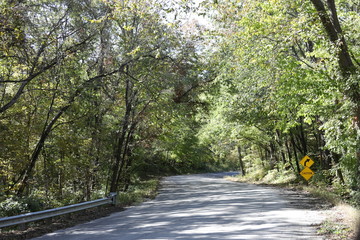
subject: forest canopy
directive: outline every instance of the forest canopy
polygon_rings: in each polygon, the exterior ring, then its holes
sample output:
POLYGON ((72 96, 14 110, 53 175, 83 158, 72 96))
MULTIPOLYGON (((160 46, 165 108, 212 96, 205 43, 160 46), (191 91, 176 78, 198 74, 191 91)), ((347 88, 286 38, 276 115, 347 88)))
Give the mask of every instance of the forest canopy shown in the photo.
POLYGON ((256 173, 260 179, 277 171, 288 177, 290 181, 301 182, 299 159, 308 154, 315 162, 313 169, 316 173, 310 181, 334 187, 356 202, 360 203, 360 42, 360 5, 358 1, 330 0, 287 1, 283 0, 221 0, 217 1, 147 0, 34 0, 16 1, 4 0, 0 5, 0 202, 15 198, 32 198, 47 206, 55 206, 98 198, 112 192, 127 191, 136 180, 172 174, 231 169, 240 171, 242 175, 256 173))

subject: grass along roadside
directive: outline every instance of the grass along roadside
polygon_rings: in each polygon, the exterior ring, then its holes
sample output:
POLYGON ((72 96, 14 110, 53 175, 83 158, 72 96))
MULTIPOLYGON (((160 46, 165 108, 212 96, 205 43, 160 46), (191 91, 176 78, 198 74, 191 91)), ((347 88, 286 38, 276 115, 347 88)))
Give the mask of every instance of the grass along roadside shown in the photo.
POLYGON ((239 176, 229 177, 226 179, 233 181, 244 182, 271 186, 294 191, 305 194, 309 194, 314 197, 321 200, 327 208, 323 210, 326 216, 326 220, 318 227, 318 233, 324 236, 328 240, 353 240, 360 224, 360 210, 346 202, 346 201, 338 190, 323 184, 309 184, 297 176, 291 171, 285 171, 281 173, 275 170, 267 173, 259 168, 258 170, 251 172, 244 176, 239 176))
POLYGON ((157 196, 160 183, 160 178, 155 178, 157 179, 153 179, 144 181, 136 180, 133 185, 131 185, 127 192, 120 192, 117 197, 117 202, 121 207, 125 207, 139 204, 148 199, 153 199, 157 196))
POLYGON ((347 204, 338 204, 333 207, 327 211, 327 219, 320 225, 318 230, 319 234, 327 236, 326 239, 333 240, 345 240, 354 239, 357 229, 359 222, 359 210, 347 204))

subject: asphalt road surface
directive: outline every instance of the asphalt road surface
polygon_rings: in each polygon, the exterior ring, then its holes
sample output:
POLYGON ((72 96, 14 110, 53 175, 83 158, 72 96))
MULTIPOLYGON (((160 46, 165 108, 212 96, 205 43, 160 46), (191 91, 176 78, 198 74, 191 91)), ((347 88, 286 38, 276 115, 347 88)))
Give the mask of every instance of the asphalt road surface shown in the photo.
POLYGON ((203 174, 167 177, 163 180, 160 192, 156 199, 97 220, 70 228, 45 235, 35 239, 40 240, 100 240, 112 240, 119 239, 134 240, 161 239, 165 240, 178 239, 215 239, 219 240, 232 239, 244 240, 253 239, 259 240, 266 239, 304 239, 313 240, 322 238, 316 235, 316 230, 314 226, 322 221, 322 217, 319 212, 307 209, 296 209, 287 201, 279 191, 273 188, 263 187, 242 183, 236 183, 223 179, 224 175, 232 173, 222 173, 220 174, 203 174))

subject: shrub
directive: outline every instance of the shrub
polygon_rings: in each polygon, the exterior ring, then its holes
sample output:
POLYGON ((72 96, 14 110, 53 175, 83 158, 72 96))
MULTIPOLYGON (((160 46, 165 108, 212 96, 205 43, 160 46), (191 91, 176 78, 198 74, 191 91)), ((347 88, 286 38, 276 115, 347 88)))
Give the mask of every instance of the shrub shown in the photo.
POLYGON ((0 203, 0 216, 4 217, 17 215, 30 212, 39 211, 43 209, 44 207, 43 201, 39 199, 34 197, 30 197, 20 198, 13 197, 5 200, 0 203))
POLYGON ((9 198, 4 201, 0 203, 0 216, 4 217, 17 215, 28 212, 28 205, 24 202, 17 200, 13 198, 9 198))

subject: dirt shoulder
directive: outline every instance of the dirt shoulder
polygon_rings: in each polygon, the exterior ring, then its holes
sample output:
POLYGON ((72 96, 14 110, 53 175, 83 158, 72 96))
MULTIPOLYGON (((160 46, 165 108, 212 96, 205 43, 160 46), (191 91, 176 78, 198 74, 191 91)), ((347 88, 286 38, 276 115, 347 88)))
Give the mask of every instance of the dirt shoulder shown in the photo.
POLYGON ((355 231, 357 223, 357 210, 349 205, 343 204, 338 205, 334 205, 326 200, 314 196, 310 193, 306 191, 286 188, 281 188, 281 194, 284 198, 289 200, 291 206, 300 209, 306 209, 319 210, 325 216, 325 220, 317 227, 319 235, 323 235, 325 239, 330 240, 350 240, 355 238, 355 231))
MULTIPOLYGON (((327 240, 352 240, 354 239, 360 225, 360 211, 352 206, 343 203, 335 205, 326 199, 315 196, 308 191, 295 187, 258 183, 260 184, 254 183, 255 184, 279 189, 281 196, 289 201, 290 205, 297 209, 312 210, 318 210, 325 216, 325 220, 318 226, 317 225, 318 234, 322 236, 327 240)), ((234 181, 238 181, 238 179, 228 179, 234 181)))

